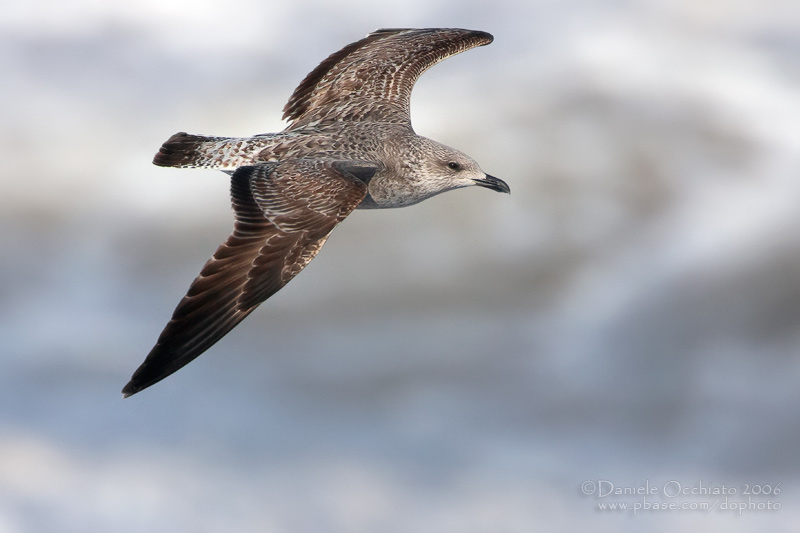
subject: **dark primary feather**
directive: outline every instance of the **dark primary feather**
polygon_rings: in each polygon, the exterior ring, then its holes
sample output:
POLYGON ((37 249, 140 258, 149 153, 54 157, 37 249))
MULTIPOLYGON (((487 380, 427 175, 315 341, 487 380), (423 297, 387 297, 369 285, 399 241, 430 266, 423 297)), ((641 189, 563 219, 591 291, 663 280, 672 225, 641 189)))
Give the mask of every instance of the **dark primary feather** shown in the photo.
POLYGON ((233 232, 205 265, 177 307, 154 347, 123 390, 124 396, 129 396, 159 381, 187 364, 214 344, 240 322, 262 302, 281 288, 307 265, 320 249, 329 234, 366 196, 365 176, 374 174, 378 167, 374 163, 319 160, 292 160, 238 168, 231 177, 231 197, 236 220, 233 232))
POLYGON ((424 71, 446 58, 474 47, 492 43, 493 37, 486 32, 460 29, 381 29, 331 55, 312 71, 295 90, 284 108, 283 118, 291 120, 293 127, 324 119, 339 120, 376 120, 394 122, 408 122, 410 97, 415 82, 424 71))

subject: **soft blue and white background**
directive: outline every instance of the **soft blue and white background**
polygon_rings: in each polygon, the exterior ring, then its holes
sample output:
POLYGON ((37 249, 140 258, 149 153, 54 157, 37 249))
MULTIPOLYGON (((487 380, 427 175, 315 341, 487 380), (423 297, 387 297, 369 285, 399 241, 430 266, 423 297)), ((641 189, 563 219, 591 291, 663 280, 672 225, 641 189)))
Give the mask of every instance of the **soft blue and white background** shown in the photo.
MULTIPOLYGON (((36 0, 5 5, 0 22, 0 532, 279 531, 301 532, 798 531, 800 519, 800 4, 795 1, 426 1, 380 2, 36 0), (195 274, 231 229, 227 177, 219 172, 156 168, 149 161, 162 142, 175 132, 244 135, 280 130, 281 108, 300 79, 328 54, 378 27, 458 26, 490 31, 496 43, 453 58, 422 76, 412 101, 415 130, 468 153, 513 188, 511 197, 477 189, 457 191, 404 210, 354 213, 307 270, 201 358, 157 386, 123 402, 118 392, 147 353, 195 274), (743 485, 780 484, 779 510, 712 511, 610 512, 596 509, 604 501, 641 501, 640 497, 598 499, 580 492, 584 480, 633 485, 734 486, 741 493, 743 485)), ((655 498, 651 502, 714 502, 715 497, 655 498)))

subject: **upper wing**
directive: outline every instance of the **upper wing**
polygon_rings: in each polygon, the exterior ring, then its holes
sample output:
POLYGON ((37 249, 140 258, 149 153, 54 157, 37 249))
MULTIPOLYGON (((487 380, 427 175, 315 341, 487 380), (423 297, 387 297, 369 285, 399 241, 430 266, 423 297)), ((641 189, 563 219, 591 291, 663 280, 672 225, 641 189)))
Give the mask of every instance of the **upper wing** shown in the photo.
POLYGON ((219 340, 262 302, 281 288, 307 265, 324 243, 332 229, 354 209, 366 195, 366 183, 379 167, 375 163, 313 160, 295 160, 238 168, 231 177, 232 202, 236 220, 232 234, 218 249, 192 284, 149 354, 122 391, 125 396, 129 396, 157 382, 187 364, 219 340))
POLYGON ((296 89, 284 108, 283 118, 293 120, 291 128, 319 120, 371 120, 389 122, 410 122, 409 108, 411 91, 418 77, 427 69, 450 56, 474 47, 491 43, 494 37, 485 32, 460 29, 381 29, 331 55, 307 76, 296 89))

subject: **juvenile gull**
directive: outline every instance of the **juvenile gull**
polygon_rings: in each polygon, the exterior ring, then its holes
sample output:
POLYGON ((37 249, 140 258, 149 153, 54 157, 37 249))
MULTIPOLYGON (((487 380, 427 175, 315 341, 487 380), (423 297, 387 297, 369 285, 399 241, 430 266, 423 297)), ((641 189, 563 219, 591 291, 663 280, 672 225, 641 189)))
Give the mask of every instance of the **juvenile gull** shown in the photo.
POLYGON ((243 138, 201 136, 177 133, 165 142, 153 160, 157 166, 219 169, 231 175, 231 193, 235 222, 233 232, 208 261, 183 298, 148 356, 122 391, 127 398, 182 368, 212 346, 263 302, 299 273, 318 252, 335 226, 356 208, 387 208, 408 206, 449 190, 475 185, 506 193, 511 191, 505 182, 483 172, 476 162, 461 152, 416 134, 411 127, 409 109, 411 92, 418 77, 428 68, 454 54, 491 43, 494 37, 485 32, 460 29, 381 29, 329 56, 300 83, 285 106, 283 117, 291 122, 283 132, 243 138))

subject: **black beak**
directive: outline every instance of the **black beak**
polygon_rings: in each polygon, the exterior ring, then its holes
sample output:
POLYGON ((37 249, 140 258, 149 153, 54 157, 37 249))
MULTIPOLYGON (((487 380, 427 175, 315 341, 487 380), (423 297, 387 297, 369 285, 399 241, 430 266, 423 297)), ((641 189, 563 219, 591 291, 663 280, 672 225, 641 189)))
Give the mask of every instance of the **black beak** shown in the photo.
POLYGON ((484 179, 474 179, 475 184, 484 187, 494 190, 494 191, 506 193, 510 194, 510 188, 506 182, 490 175, 486 175, 484 179))

